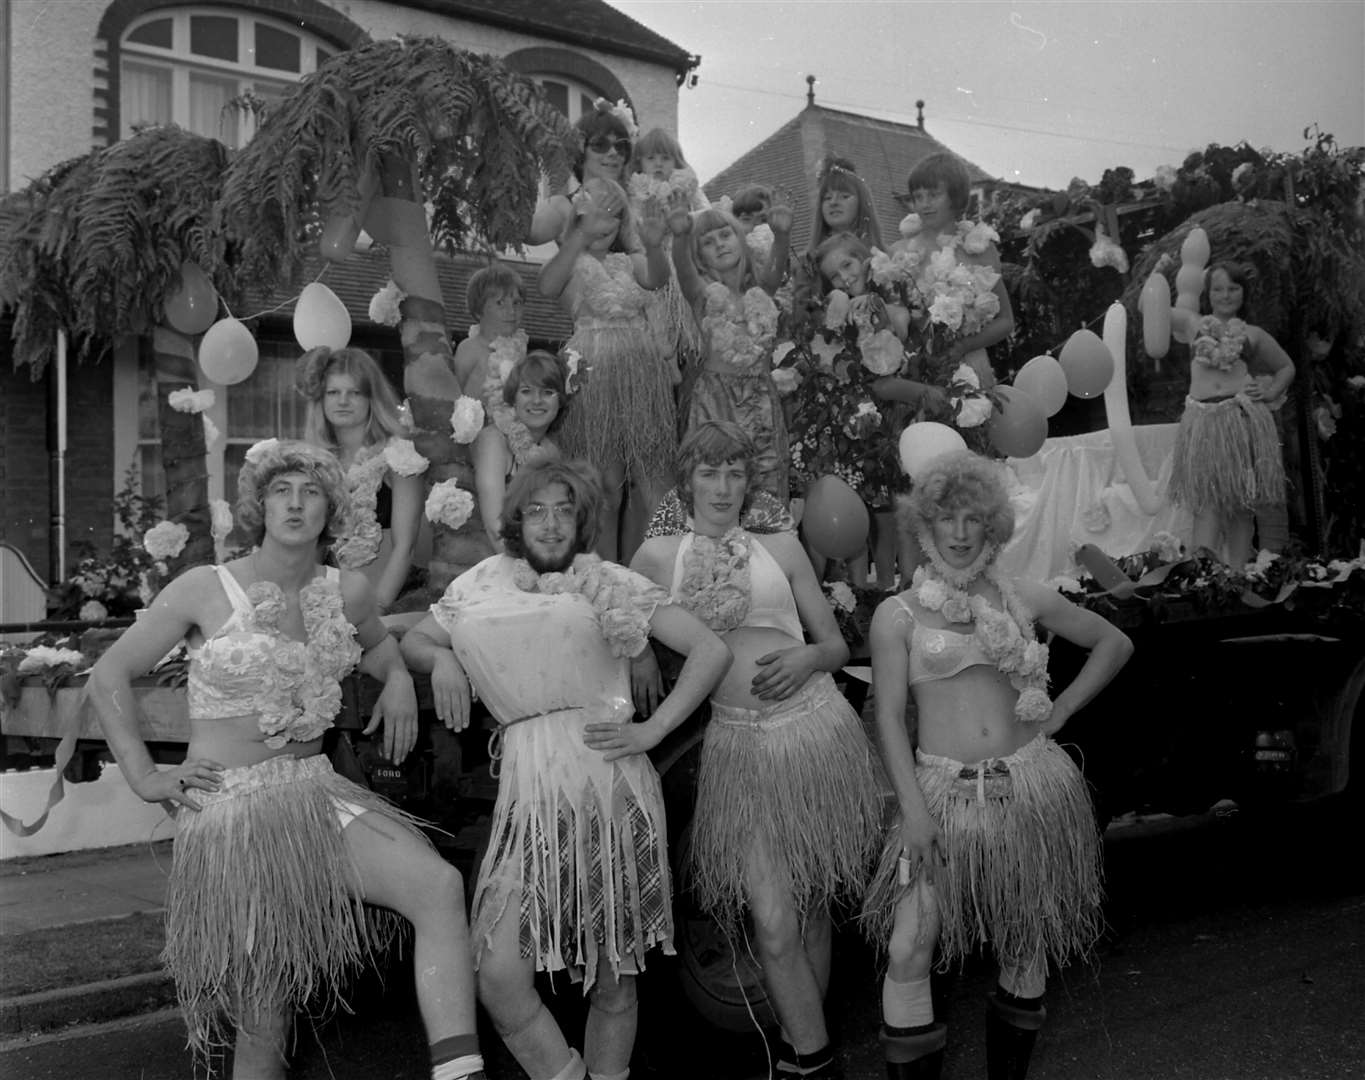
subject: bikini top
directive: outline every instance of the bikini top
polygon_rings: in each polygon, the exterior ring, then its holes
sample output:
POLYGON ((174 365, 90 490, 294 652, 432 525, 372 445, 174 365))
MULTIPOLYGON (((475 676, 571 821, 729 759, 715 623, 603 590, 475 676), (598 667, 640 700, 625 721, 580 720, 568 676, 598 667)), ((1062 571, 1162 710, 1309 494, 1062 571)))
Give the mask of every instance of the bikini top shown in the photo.
POLYGON ((325 576, 305 584, 298 594, 308 640, 299 642, 285 635, 278 625, 285 609, 284 593, 274 582, 256 582, 245 590, 225 566, 215 566, 219 582, 233 609, 223 626, 200 646, 190 650, 187 692, 190 719, 207 720, 256 715, 267 746, 277 750, 290 741, 309 741, 322 735, 332 724, 341 706, 340 680, 362 656, 355 628, 345 617, 338 569, 328 566, 325 576))
MULTIPOLYGON (((777 629, 799 641, 804 641, 804 633, 790 584, 778 561, 757 538, 750 537, 749 550, 750 606, 741 627, 770 628, 777 629)), ((691 549, 696 534, 689 531, 681 539, 675 559, 673 578, 675 599, 680 599, 677 589, 684 576, 684 558, 691 549)))
POLYGON ((943 628, 922 626, 907 603, 899 595, 895 599, 909 617, 911 624, 909 639, 909 686, 923 682, 951 678, 967 668, 976 665, 997 666, 985 652, 974 633, 963 633, 943 628))

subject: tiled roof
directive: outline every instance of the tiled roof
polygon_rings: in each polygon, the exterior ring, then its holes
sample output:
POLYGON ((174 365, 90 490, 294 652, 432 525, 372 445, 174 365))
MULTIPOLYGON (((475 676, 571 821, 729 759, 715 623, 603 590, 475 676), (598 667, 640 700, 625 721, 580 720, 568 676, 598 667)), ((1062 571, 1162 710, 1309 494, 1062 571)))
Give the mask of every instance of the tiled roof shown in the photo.
POLYGON ((666 65, 682 75, 697 65, 699 59, 602 0, 391 0, 396 4, 454 18, 460 18, 527 32, 536 36, 666 65))
MULTIPOLYGON (((829 153, 851 161, 871 190, 882 235, 888 243, 897 235, 897 225, 906 212, 894 197, 905 193, 906 179, 913 165, 932 153, 951 150, 919 127, 811 105, 704 185, 710 199, 733 194, 748 184, 765 184, 786 189, 792 197, 794 215, 792 251, 804 251, 810 236, 813 219, 813 198, 819 164, 829 153)), ((973 184, 990 183, 995 179, 970 161, 963 160, 973 184)))

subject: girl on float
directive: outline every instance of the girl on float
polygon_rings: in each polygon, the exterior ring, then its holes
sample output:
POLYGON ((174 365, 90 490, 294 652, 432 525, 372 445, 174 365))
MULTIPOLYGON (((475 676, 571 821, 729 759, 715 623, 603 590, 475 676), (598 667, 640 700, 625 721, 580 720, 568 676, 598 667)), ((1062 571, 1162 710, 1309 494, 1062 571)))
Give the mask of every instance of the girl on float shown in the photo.
POLYGON ((1268 332, 1239 318, 1250 276, 1246 268, 1220 261, 1208 270, 1204 301, 1210 312, 1201 319, 1191 345, 1190 388, 1176 437, 1170 492, 1171 501, 1194 512, 1193 549, 1226 550, 1228 565, 1241 568, 1251 556, 1256 513, 1284 516, 1285 480, 1282 454, 1273 409, 1281 405, 1295 374, 1294 363, 1268 332), (1251 374, 1252 364, 1268 374, 1261 376, 1251 374))
POLYGON ((367 352, 355 348, 331 349, 324 346, 307 351, 295 366, 295 387, 308 400, 304 440, 335 454, 344 470, 353 513, 348 528, 334 542, 331 552, 340 568, 361 571, 373 585, 380 616, 387 614, 405 588, 417 545, 424 496, 422 474, 429 463, 415 450, 396 395, 376 361, 367 352))
POLYGON ((559 299, 574 319, 574 329, 564 352, 578 367, 579 390, 561 429, 561 446, 566 456, 591 461, 602 473, 604 482, 603 519, 597 550, 602 557, 615 561, 619 552, 629 556, 644 535, 644 525, 667 485, 665 480, 676 443, 676 415, 673 395, 674 371, 643 318, 649 292, 665 286, 671 272, 661 244, 666 228, 662 204, 648 199, 638 230, 623 189, 611 180, 588 180, 575 199, 575 215, 556 254, 540 271, 539 286, 544 296, 559 299), (624 524, 619 520, 628 480, 642 496, 624 524))
MULTIPOLYGON (((630 106, 620 102, 614 105, 602 98, 597 98, 591 111, 579 118, 576 128, 580 141, 579 156, 571 168, 577 188, 593 179, 604 179, 620 184, 625 183, 626 167, 631 157, 633 141, 639 131, 630 106)), ((555 193, 536 208, 527 242, 534 245, 560 241, 576 217, 571 192, 555 193)))
POLYGON ((754 946, 783 1033, 774 1077, 840 1077, 825 1025, 823 1003, 830 971, 830 906, 837 898, 856 899, 863 892, 882 819, 874 756, 859 719, 830 677, 847 661, 848 649, 803 549, 791 533, 755 535, 739 523, 756 471, 756 445, 734 423, 709 421, 699 424, 680 445, 676 479, 693 519, 688 533, 646 540, 631 567, 662 587, 723 638, 735 660, 711 696, 711 716, 704 740, 687 862, 695 896, 740 947, 745 910, 753 918, 754 946))
POLYGON ((878 606, 871 628, 873 691, 883 757, 900 808, 864 906, 864 919, 890 958, 882 989, 884 1046, 891 1080, 937 1080, 947 1029, 934 1019, 929 979, 937 950, 939 970, 961 963, 980 946, 990 945, 1000 966, 999 984, 988 998, 987 1052, 989 1077, 1022 1080, 1044 1012, 1042 1001, 1049 961, 1057 967, 1087 954, 1101 932, 1101 852, 1085 780, 1053 736, 1116 675, 1133 651, 1130 640, 1114 626, 1041 584, 1005 577, 995 562, 1013 529, 1013 516, 999 466, 967 451, 938 457, 915 475, 914 492, 899 505, 901 527, 914 531, 930 563, 916 570, 912 586, 878 606), (1046 646, 1035 638, 1034 622, 1090 652, 1079 674, 1053 701, 1048 695, 1046 646), (906 723, 907 689, 914 691, 917 725, 913 742, 906 723))
POLYGON ((374 793, 336 775, 320 747, 341 706, 340 679, 355 666, 385 684, 365 733, 383 728, 383 754, 398 763, 412 750, 418 733, 415 689, 395 643, 378 620, 373 592, 363 575, 318 564, 319 545, 344 531, 349 508, 344 476, 334 456, 309 444, 271 439, 250 448, 238 478, 237 522, 259 545, 251 554, 220 566, 191 568, 171 582, 93 667, 87 692, 124 776, 141 799, 166 805, 177 817, 178 830, 168 892, 165 961, 173 976, 195 1054, 206 1056, 235 1030, 234 1077, 243 1080, 284 1078, 291 1019, 308 1007, 327 1012, 339 1004, 347 979, 375 959, 403 920, 411 921, 418 1004, 430 1042, 434 1080, 483 1078, 476 1037, 474 980, 461 876, 426 841, 413 821, 374 793), (158 769, 141 737, 130 684, 183 639, 191 645, 187 695, 191 735, 183 764, 158 769))
POLYGON ((491 410, 500 399, 505 374, 491 369, 525 358, 528 336, 521 326, 525 304, 524 287, 520 274, 506 263, 495 261, 471 275, 466 292, 466 310, 472 322, 468 334, 456 349, 453 362, 455 374, 463 393, 482 400, 485 410, 491 410))

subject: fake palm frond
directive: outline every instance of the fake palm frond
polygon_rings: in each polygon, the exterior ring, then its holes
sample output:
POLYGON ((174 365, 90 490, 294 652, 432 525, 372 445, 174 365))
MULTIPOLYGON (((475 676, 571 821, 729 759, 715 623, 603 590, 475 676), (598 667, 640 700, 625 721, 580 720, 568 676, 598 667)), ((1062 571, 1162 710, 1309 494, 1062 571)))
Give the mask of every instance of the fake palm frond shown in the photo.
POLYGON ((223 245, 214 228, 214 209, 228 155, 222 144, 171 126, 146 128, 114 146, 59 164, 14 198, 22 209, 12 229, 9 254, 0 271, 0 306, 15 310, 13 337, 16 364, 29 363, 37 379, 51 356, 58 328, 66 330, 79 360, 121 334, 144 332, 159 320, 161 301, 176 284, 184 260, 197 262, 220 288, 228 282, 222 272, 223 245))
POLYGON ((519 244, 529 229, 542 173, 564 171, 573 132, 564 116, 544 99, 529 80, 510 71, 498 59, 468 53, 438 38, 410 38, 372 43, 333 57, 272 107, 261 129, 232 163, 224 180, 223 225, 238 254, 240 280, 266 286, 294 277, 316 238, 319 224, 335 213, 354 213, 361 203, 360 180, 383 159, 404 159, 415 164, 421 188, 416 197, 431 204, 433 240, 451 249, 485 245, 497 249, 519 244))

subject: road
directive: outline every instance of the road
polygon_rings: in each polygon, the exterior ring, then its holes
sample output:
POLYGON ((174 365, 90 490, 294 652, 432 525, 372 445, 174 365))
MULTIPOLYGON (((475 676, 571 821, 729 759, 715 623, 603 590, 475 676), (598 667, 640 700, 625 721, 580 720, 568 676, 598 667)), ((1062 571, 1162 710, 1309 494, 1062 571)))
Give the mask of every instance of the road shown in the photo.
MULTIPOLYGON (((1344 814, 1338 803, 1221 820, 1185 819, 1110 832, 1107 848, 1109 932, 1092 965, 1068 969, 1049 982, 1049 1018, 1035 1054, 1031 1080, 1346 1080, 1365 1076, 1365 863, 1360 857, 1360 816, 1344 814)), ((175 1014, 160 1014, 24 1044, 0 1045, 0 1076, 10 1080, 183 1080, 194 1075, 175 1014)), ((359 1013, 300 1034, 294 1075, 301 1080, 418 1080, 427 1075, 423 1038, 403 972, 393 971, 386 989, 375 980, 362 989, 359 1013)), ((647 1007, 633 1076, 638 1080, 749 1080, 765 1070, 761 1043, 752 1036, 721 1036, 690 1022, 661 980, 660 962, 641 991, 647 1007)), ((840 935, 829 1011, 849 1080, 879 1080, 884 1074, 876 1042, 878 995, 876 958, 849 933, 840 935)), ((951 1030, 945 1078, 984 1077, 984 996, 991 976, 984 964, 940 981, 936 989, 951 1030)), ((521 1076, 486 1030, 490 1077, 507 1080, 521 1076)), ((570 1024, 581 1001, 574 987, 563 986, 554 1005, 570 1024)))

